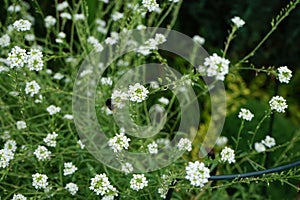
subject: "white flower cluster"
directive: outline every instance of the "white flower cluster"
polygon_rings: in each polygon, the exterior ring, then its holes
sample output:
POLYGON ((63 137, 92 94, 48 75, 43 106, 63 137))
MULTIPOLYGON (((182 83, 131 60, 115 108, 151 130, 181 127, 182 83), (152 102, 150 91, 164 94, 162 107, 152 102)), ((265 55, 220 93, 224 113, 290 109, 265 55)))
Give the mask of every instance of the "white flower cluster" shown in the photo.
POLYGON ((91 36, 90 35, 87 41, 88 43, 92 45, 96 52, 100 52, 103 51, 103 47, 95 37, 91 36))
POLYGON ((192 149, 192 143, 189 139, 185 138, 181 138, 179 141, 178 145, 177 143, 177 148, 181 151, 186 151, 190 152, 192 149))
POLYGON ((30 30, 32 23, 31 25, 30 21, 21 19, 19 20, 18 20, 13 23, 13 27, 18 31, 25 31, 30 30))
POLYGON ((32 177, 33 181, 32 184, 35 188, 36 189, 46 189, 48 185, 48 181, 47 183, 48 178, 47 175, 43 174, 35 173, 37 174, 33 174, 32 177))
POLYGON ((64 166, 63 175, 65 176, 73 174, 78 168, 74 165, 73 166, 72 162, 67 162, 63 164, 65 165, 64 166))
POLYGON ((276 143, 275 139, 267 135, 266 138, 259 143, 258 142, 254 144, 254 147, 257 152, 262 152, 266 150, 266 146, 268 148, 270 148, 276 145, 276 143))
POLYGON ((33 154, 34 154, 39 161, 45 161, 49 159, 51 155, 51 153, 46 147, 39 145, 36 150, 35 150, 33 154))
POLYGON ((78 187, 75 183, 69 182, 71 183, 66 184, 65 189, 68 190, 71 195, 75 195, 78 191, 78 187))
POLYGON ((117 135, 110 139, 109 138, 108 144, 113 150, 115 152, 120 152, 124 149, 128 149, 130 140, 130 138, 126 137, 124 132, 122 131, 120 131, 120 134, 115 134, 117 135))
POLYGON ((166 197, 166 195, 169 189, 169 184, 170 186, 172 182, 172 178, 169 176, 165 174, 164 173, 161 177, 162 181, 161 185, 158 189, 158 193, 159 193, 161 198, 165 199, 166 197))
POLYGON ((42 61, 43 56, 42 52, 38 49, 31 49, 29 53, 28 52, 28 57, 27 62, 29 70, 34 71, 38 71, 42 70, 42 69, 44 65, 43 60, 42 61))
POLYGON ((86 148, 85 147, 85 146, 81 140, 78 140, 77 143, 80 147, 82 149, 86 148))
POLYGON ((109 77, 102 77, 100 80, 101 84, 103 85, 112 86, 113 82, 111 78, 109 77))
POLYGON ((101 19, 97 19, 96 22, 96 23, 98 26, 97 27, 97 31, 103 34, 106 34, 107 33, 106 22, 105 21, 101 19))
POLYGON ((32 81, 30 82, 26 82, 25 91, 25 93, 30 95, 32 97, 36 94, 38 94, 40 90, 41 87, 40 86, 36 81, 32 81))
POLYGON ((193 38, 193 40, 194 42, 199 44, 202 45, 205 43, 205 39, 202 37, 198 35, 195 35, 193 38))
POLYGON ((138 103, 143 101, 147 98, 149 91, 144 86, 139 83, 137 83, 133 85, 129 85, 129 88, 128 93, 130 101, 134 102, 138 102, 138 103))
POLYGON ((105 40, 105 44, 109 45, 113 45, 117 43, 119 39, 119 36, 117 32, 111 32, 110 34, 111 36, 106 38, 105 40))
POLYGON ((134 190, 138 191, 148 186, 148 182, 144 174, 133 174, 133 178, 130 181, 130 188, 134 190))
POLYGON ((113 21, 117 21, 123 18, 124 16, 124 14, 117 11, 115 12, 111 15, 111 17, 113 21))
POLYGON ((150 154, 157 154, 158 152, 158 145, 154 142, 153 142, 149 144, 148 143, 147 147, 150 154))
POLYGON ((126 175, 132 172, 133 171, 133 167, 132 164, 131 164, 127 162, 123 164, 122 165, 122 169, 121 167, 122 173, 123 171, 126 175))
POLYGON ((283 66, 281 67, 280 67, 277 69, 278 73, 277 71, 277 76, 278 80, 282 83, 289 83, 290 80, 292 76, 292 72, 291 70, 286 67, 288 66, 283 66))
POLYGON ((251 121, 254 116, 250 111, 250 110, 243 108, 242 107, 238 115, 238 118, 249 121, 251 121))
POLYGON ((158 45, 162 44, 167 41, 166 37, 162 34, 157 33, 154 38, 151 38, 144 42, 145 43, 136 49, 137 53, 141 54, 145 56, 151 54, 152 50, 156 50, 158 45))
POLYGON ((225 78, 225 75, 228 74, 230 61, 217 55, 215 52, 213 55, 206 58, 205 57, 204 66, 199 66, 198 68, 199 72, 203 75, 207 75, 209 77, 216 77, 216 80, 221 80, 222 82, 225 78))
POLYGON ((217 138, 216 143, 217 146, 225 146, 227 144, 228 140, 229 139, 225 136, 221 136, 217 138))
POLYGON ((56 20, 53 16, 49 15, 47 16, 46 16, 44 20, 45 24, 45 27, 48 28, 52 27, 56 24, 56 20))
POLYGON ((10 39, 9 35, 5 34, 1 37, 0 38, 0 45, 1 47, 5 47, 10 45, 10 39))
POLYGON ((271 110, 274 110, 280 113, 284 113, 286 108, 289 106, 286 104, 286 100, 281 96, 273 96, 269 102, 269 104, 271 108, 271 110))
POLYGON ((16 150, 17 146, 16 147, 16 142, 13 140, 9 140, 4 144, 4 148, 0 150, 0 168, 7 168, 5 167, 9 166, 9 162, 14 158, 14 154, 16 150))
POLYGON ((235 155, 234 150, 228 147, 226 147, 221 151, 220 156, 221 154, 221 161, 226 162, 226 160, 229 164, 234 163, 235 163, 235 155))
POLYGON ((231 19, 231 20, 233 23, 237 28, 241 28, 243 25, 244 27, 245 21, 240 18, 241 17, 236 16, 231 19))
POLYGON ((193 162, 189 162, 188 166, 186 166, 186 174, 188 174, 184 177, 191 182, 189 183, 194 186, 198 186, 203 187, 205 183, 207 183, 210 176, 210 172, 208 168, 206 167, 205 167, 204 163, 197 161, 193 162))
POLYGON ((158 102, 162 103, 160 104, 168 105, 169 103, 169 99, 168 99, 164 97, 160 97, 158 100, 158 102))
POLYGON ((7 61, 8 61, 11 68, 15 68, 14 67, 18 68, 22 68, 26 64, 28 65, 28 69, 32 71, 41 71, 44 65, 42 58, 43 58, 43 55, 41 51, 37 49, 32 49, 26 55, 26 50, 21 48, 17 46, 15 46, 8 55, 7 61))
POLYGON ((14 194, 12 199, 10 200, 27 200, 27 199, 24 195, 20 194, 14 194))
POLYGON ((142 4, 144 8, 145 7, 149 12, 152 12, 158 9, 159 8, 159 4, 155 1, 157 0, 142 0, 142 4))
POLYGON ((98 174, 93 178, 91 180, 91 184, 89 188, 90 190, 94 191, 97 195, 102 194, 100 195, 104 196, 102 199, 109 196, 114 197, 114 196, 118 196, 117 189, 111 185, 105 173, 101 173, 103 174, 98 174))
POLYGON ((51 147, 55 147, 56 145, 56 139, 58 135, 58 133, 57 135, 54 131, 52 134, 50 133, 46 136, 47 137, 42 140, 46 143, 47 146, 51 147))
POLYGON ((24 121, 17 121, 16 124, 18 130, 26 129, 27 127, 26 122, 24 121))
POLYGON ((67 8, 68 6, 69 8, 69 5, 67 1, 63 1, 65 2, 58 3, 56 7, 57 12, 58 11, 61 11, 67 8))
POLYGON ((51 106, 47 107, 47 109, 46 110, 50 113, 48 114, 53 115, 60 112, 61 110, 61 108, 53 105, 49 105, 51 106))
POLYGON ((113 106, 115 106, 117 108, 123 108, 125 104, 125 102, 128 98, 128 94, 125 92, 123 92, 119 90, 114 90, 112 94, 111 99, 113 106))

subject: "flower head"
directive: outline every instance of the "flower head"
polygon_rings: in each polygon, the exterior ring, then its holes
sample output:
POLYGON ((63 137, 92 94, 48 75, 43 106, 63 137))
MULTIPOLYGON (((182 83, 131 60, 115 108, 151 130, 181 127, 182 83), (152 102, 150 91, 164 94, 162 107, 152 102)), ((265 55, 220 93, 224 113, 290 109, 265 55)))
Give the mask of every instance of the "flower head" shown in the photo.
POLYGON ((236 16, 231 19, 231 20, 233 23, 237 28, 241 28, 243 25, 244 27, 245 21, 240 18, 241 17, 236 16))
POLYGON ((14 194, 12 199, 10 200, 27 200, 27 199, 24 195, 20 194, 14 194))
POLYGON ((53 133, 49 133, 43 140, 46 144, 47 146, 51 147, 55 147, 56 145, 56 139, 58 135, 58 133, 57 135, 54 131, 53 133))
POLYGON ((229 164, 234 163, 235 163, 235 155, 234 150, 228 147, 226 147, 221 151, 220 155, 221 153, 221 161, 226 162, 226 160, 229 164))
POLYGON ((277 70, 277 73, 278 77, 277 75, 278 80, 282 83, 289 83, 290 80, 292 76, 292 72, 291 70, 286 67, 288 66, 281 66, 283 67, 279 67, 277 70))
POLYGON ((47 181, 48 177, 44 174, 35 173, 37 174, 33 174, 32 177, 33 181, 32 184, 35 188, 36 189, 46 189, 47 185, 48 187, 48 183, 47 181))
POLYGON ((108 145, 112 148, 114 152, 120 152, 124 149, 128 149, 129 146, 130 138, 126 137, 124 133, 122 131, 120 134, 116 134, 116 136, 115 136, 108 141, 108 145))
POLYGON ((26 122, 24 121, 17 121, 16 124, 18 130, 25 129, 27 128, 26 122))
POLYGON ((269 102, 269 104, 271 108, 271 110, 275 110, 275 111, 284 113, 286 108, 289 106, 286 104, 286 100, 283 97, 279 96, 274 96, 274 98, 273 96, 269 102))
POLYGON ((139 83, 134 84, 136 85, 131 85, 130 84, 128 93, 130 101, 137 102, 139 103, 140 102, 144 101, 147 97, 149 92, 144 86, 139 83))
POLYGON ((61 111, 61 108, 53 105, 51 105, 48 107, 47 108, 46 110, 50 113, 48 114, 53 115, 61 111))
POLYGON ((177 146, 180 151, 186 151, 184 150, 188 151, 191 151, 192 149, 192 143, 189 139, 185 138, 181 138, 177 146))
POLYGON ((17 46, 15 46, 8 55, 7 61, 8 61, 11 68, 15 68, 14 67, 20 68, 24 67, 24 64, 27 63, 27 57, 26 50, 21 48, 17 46))
POLYGON ((65 176, 73 174, 77 169, 77 168, 76 166, 71 163, 73 162, 66 162, 65 164, 64 162, 64 166, 63 175, 65 176))
POLYGON ((159 8, 159 4, 155 1, 157 0, 142 0, 142 4, 144 8, 145 7, 149 12, 152 12, 159 8))
POLYGON ((258 152, 264 152, 266 149, 267 148, 263 145, 265 144, 259 143, 255 143, 254 145, 254 149, 258 152))
POLYGON ((101 174, 98 174, 93 178, 91 180, 90 190, 93 190, 97 195, 101 194, 103 196, 118 196, 116 188, 111 185, 105 173, 101 174))
POLYGON ((144 187, 148 186, 148 182, 144 174, 133 174, 133 178, 130 181, 130 188, 134 190, 138 191, 144 188, 144 187))
POLYGON ((240 118, 244 120, 251 121, 254 116, 250 111, 250 110, 243 108, 242 107, 239 113, 238 118, 240 118))
POLYGON ((267 147, 270 148, 276 145, 275 139, 269 136, 266 136, 266 138, 260 142, 263 144, 267 147))
POLYGON ((46 147, 42 146, 39 145, 36 150, 35 150, 33 154, 34 154, 39 161, 44 161, 49 159, 51 155, 51 153, 46 147))
POLYGON ((154 142, 153 142, 149 144, 148 143, 147 147, 150 154, 157 154, 158 152, 158 145, 154 142))
POLYGON ((71 195, 75 195, 78 191, 78 187, 75 183, 69 182, 71 183, 66 184, 65 189, 68 190, 71 195))
POLYGON ((18 31, 25 31, 30 30, 31 26, 31 23, 27 20, 19 19, 21 20, 18 20, 13 23, 13 27, 18 31))
POLYGON ((189 183, 194 186, 198 186, 203 187, 205 183, 207 183, 210 176, 210 172, 208 168, 206 167, 205 167, 204 163, 197 161, 193 162, 189 162, 188 166, 186 166, 186 174, 188 174, 184 177, 191 182, 189 183))
POLYGON ((32 97, 36 94, 38 94, 40 89, 40 88, 39 84, 35 81, 30 81, 32 82, 26 82, 25 93, 30 95, 32 97))

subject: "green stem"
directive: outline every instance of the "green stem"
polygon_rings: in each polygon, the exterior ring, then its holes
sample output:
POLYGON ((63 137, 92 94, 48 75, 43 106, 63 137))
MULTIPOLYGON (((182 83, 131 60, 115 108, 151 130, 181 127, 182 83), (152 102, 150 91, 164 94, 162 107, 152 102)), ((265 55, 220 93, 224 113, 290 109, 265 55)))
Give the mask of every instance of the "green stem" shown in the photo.
POLYGON ((235 151, 237 150, 240 139, 240 135, 243 128, 244 128, 244 124, 245 120, 243 119, 240 126, 238 133, 236 144, 235 151))
POLYGON ((234 35, 237 29, 238 28, 234 25, 233 27, 232 25, 232 30, 229 35, 225 44, 225 49, 224 49, 222 57, 224 58, 225 57, 229 47, 231 41, 234 39, 235 35, 234 35))

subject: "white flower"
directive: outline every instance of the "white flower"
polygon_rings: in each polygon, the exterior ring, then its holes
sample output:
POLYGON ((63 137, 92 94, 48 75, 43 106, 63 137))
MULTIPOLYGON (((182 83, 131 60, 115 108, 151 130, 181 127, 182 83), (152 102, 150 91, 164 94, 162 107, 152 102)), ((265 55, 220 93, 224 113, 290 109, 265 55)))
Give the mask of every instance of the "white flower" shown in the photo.
POLYGON ((27 126, 25 121, 17 121, 16 124, 18 130, 24 129, 28 127, 27 126))
POLYGON ((128 97, 127 93, 117 90, 114 90, 111 97, 112 105, 118 108, 123 108, 125 104, 125 102, 128 98, 128 97))
POLYGON ((30 81, 32 82, 27 82, 26 85, 25 89, 25 93, 30 95, 32 97, 36 94, 38 94, 40 89, 40 88, 39 84, 35 81, 30 81))
POLYGON ((113 82, 111 78, 109 77, 102 77, 100 80, 101 84, 104 85, 112 86, 113 82))
POLYGON ((64 167, 63 174, 65 176, 73 174, 78 168, 74 165, 73 166, 72 162, 66 162, 68 163, 64 163, 64 167))
POLYGON ((139 83, 134 84, 136 85, 129 85, 129 88, 128 93, 130 101, 137 102, 139 103, 140 102, 144 101, 147 97, 149 92, 144 86, 139 83))
POLYGON ((150 87, 153 89, 155 89, 159 88, 159 83, 155 81, 151 81, 150 83, 150 87))
POLYGON ((57 11, 61 11, 68 7, 69 7, 69 5, 67 1, 65 1, 61 3, 58 3, 56 9, 57 11))
POLYGON ((208 168, 206 167, 205 167, 204 163, 197 161, 193 162, 189 162, 188 166, 186 166, 185 170, 187 175, 184 177, 191 182, 189 183, 194 186, 198 186, 203 187, 205 183, 207 183, 210 176, 210 172, 208 168))
POLYGON ((36 189, 46 189, 48 185, 47 179, 49 178, 44 174, 35 173, 37 174, 33 174, 32 177, 33 181, 32 184, 35 188, 36 189))
POLYGON ((60 79, 64 78, 64 75, 58 72, 54 74, 53 78, 57 80, 62 80, 60 79))
POLYGON ((5 47, 10 45, 10 38, 8 34, 4 34, 0 39, 0 45, 1 47, 5 47))
POLYGON ((14 194, 12 199, 10 200, 27 200, 27 199, 24 195, 20 194, 14 194))
POLYGON ((136 27, 137 30, 142 30, 146 29, 146 26, 141 24, 136 27))
POLYGON ((64 39, 66 36, 67 35, 63 32, 59 32, 57 35, 57 37, 64 39))
POLYGON ((29 41, 30 42, 34 41, 35 39, 35 35, 33 34, 26 34, 25 36, 25 40, 29 41))
POLYGON ((9 166, 10 159, 11 161, 14 157, 14 153, 10 150, 5 148, 3 149, 1 149, 0 152, 0 168, 7 168, 5 167, 9 166))
POLYGON ((170 140, 166 138, 158 138, 157 140, 156 138, 156 143, 161 147, 166 147, 170 146, 170 140))
POLYGON ((27 63, 27 57, 26 50, 21 48, 17 46, 15 46, 8 55, 7 61, 8 61, 11 68, 17 67, 18 68, 24 67, 24 64, 27 63))
POLYGON ((185 138, 181 138, 179 141, 178 145, 177 143, 177 148, 181 151, 185 151, 185 150, 189 152, 192 150, 192 143, 189 139, 185 138))
POLYGON ((119 133, 121 134, 115 134, 117 135, 110 139, 109 138, 108 144, 113 150, 115 152, 120 152, 124 149, 128 149, 130 140, 130 138, 127 138, 123 132, 119 133))
POLYGON ((166 42, 167 41, 166 37, 162 34, 157 33, 155 36, 155 38, 154 38, 157 44, 161 44, 166 42))
POLYGON ((79 144, 80 148, 83 149, 85 148, 85 146, 80 139, 79 141, 78 139, 77 144, 79 144))
POLYGON ((215 52, 213 55, 206 58, 205 57, 204 66, 199 66, 198 69, 200 73, 203 73, 209 77, 216 77, 216 80, 221 80, 222 82, 225 78, 225 74, 226 76, 228 74, 230 61, 217 55, 215 52))
POLYGON ((59 107, 53 106, 55 105, 50 105, 49 108, 48 106, 46 110, 49 112, 50 115, 53 115, 61 111, 61 108, 59 107))
POLYGON ((281 67, 280 67, 277 69, 278 73, 278 77, 277 75, 278 80, 282 83, 289 83, 290 80, 292 76, 292 72, 291 70, 286 67, 288 66, 283 66, 281 67))
POLYGON ((93 178, 91 180, 91 184, 89 188, 89 189, 94 191, 98 196, 100 193, 103 197, 104 195, 111 196, 118 196, 116 188, 111 185, 105 173, 101 173, 103 174, 98 174, 93 178))
POLYGON ((133 178, 130 181, 130 188, 134 190, 138 191, 148 186, 148 182, 145 176, 143 175, 145 174, 133 174, 133 178))
POLYGON ((76 184, 71 182, 71 183, 66 184, 65 189, 68 190, 71 195, 75 195, 78 191, 78 186, 76 184))
POLYGON ((250 111, 250 110, 243 108, 242 107, 239 113, 238 118, 249 121, 251 121, 254 116, 250 111))
POLYGON ((66 114, 62 117, 65 119, 69 120, 73 120, 74 116, 73 118, 73 115, 69 114, 66 114))
POLYGON ((154 142, 153 142, 149 144, 148 143, 147 147, 150 154, 157 154, 158 152, 158 145, 154 142))
POLYGON ((269 102, 269 104, 271 108, 271 110, 275 110, 275 111, 284 113, 286 108, 289 106, 286 104, 286 100, 283 97, 279 96, 273 96, 269 102))
POLYGON ((85 18, 84 14, 80 13, 82 14, 75 14, 74 17, 75 22, 76 21, 80 20, 84 20, 85 18))
POLYGON ((4 72, 8 72, 9 70, 9 68, 4 66, 0 66, 0 73, 4 72))
POLYGON ((51 155, 51 153, 46 147, 42 146, 39 145, 36 150, 35 150, 33 154, 34 154, 39 161, 45 161, 49 159, 51 155))
POLYGON ((70 21, 72 17, 70 13, 64 12, 60 14, 60 17, 64 19, 69 19, 70 21))
POLYGON ((254 145, 254 149, 258 152, 263 152, 267 149, 266 148, 262 143, 255 143, 254 145))
POLYGON ((12 151, 14 153, 15 152, 17 148, 16 141, 14 140, 10 140, 6 141, 4 145, 4 149, 12 151))
POLYGON ((275 139, 269 136, 266 136, 266 138, 260 142, 263 144, 267 147, 270 148, 276 145, 275 139))
POLYGON ((157 0, 142 0, 143 7, 145 7, 149 12, 153 12, 154 11, 158 8, 159 8, 159 4, 155 1, 157 0))
POLYGON ((54 131, 52 134, 50 133, 46 136, 47 137, 42 140, 46 143, 47 146, 51 147, 55 147, 56 145, 56 139, 58 135, 58 133, 57 135, 54 131))
POLYGON ((16 12, 16 13, 21 11, 21 6, 19 5, 10 5, 7 9, 8 12, 16 12))
POLYGON ((124 16, 124 14, 117 11, 115 12, 111 15, 111 17, 113 21, 117 21, 123 18, 124 16))
POLYGON ((194 42, 199 44, 202 45, 205 43, 205 39, 202 37, 198 35, 195 35, 193 38, 193 40, 194 42))
POLYGON ((103 51, 103 47, 95 37, 91 36, 90 35, 87 41, 89 43, 93 46, 94 49, 95 47, 96 52, 100 52, 103 51))
POLYGON ((55 25, 56 24, 56 20, 53 16, 49 15, 47 16, 46 16, 44 20, 45 24, 45 27, 48 28, 49 28, 55 25))
POLYGON ((122 169, 121 167, 122 172, 124 172, 127 176, 127 174, 132 172, 133 171, 133 167, 130 163, 126 162, 125 164, 122 164, 122 169))
POLYGON ((169 103, 169 99, 165 98, 166 97, 162 97, 158 99, 159 102, 165 105, 168 105, 169 103))
POLYGON ((228 140, 228 138, 224 136, 221 136, 217 138, 216 143, 217 146, 223 146, 227 144, 228 140))
POLYGON ((237 28, 241 28, 243 25, 244 27, 245 21, 240 18, 241 17, 236 16, 231 19, 231 20, 237 28))
POLYGON ((221 161, 226 162, 226 160, 229 164, 234 163, 235 163, 235 155, 234 150, 228 147, 226 147, 221 151, 220 155, 221 153, 221 161))
POLYGON ((21 20, 18 20, 13 23, 13 27, 18 31, 25 31, 30 30, 32 24, 27 20, 19 19, 21 20))
POLYGON ((169 0, 170 2, 174 2, 175 3, 179 2, 179 0, 169 0))

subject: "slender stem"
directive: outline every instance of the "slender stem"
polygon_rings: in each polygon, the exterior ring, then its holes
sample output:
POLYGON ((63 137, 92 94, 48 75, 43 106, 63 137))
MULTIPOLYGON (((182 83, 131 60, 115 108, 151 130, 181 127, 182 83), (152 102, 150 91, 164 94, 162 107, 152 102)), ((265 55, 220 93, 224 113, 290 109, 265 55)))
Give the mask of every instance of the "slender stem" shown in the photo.
POLYGON ((237 29, 238 28, 234 25, 233 27, 232 25, 232 29, 229 35, 225 44, 225 49, 224 49, 222 57, 224 58, 225 57, 229 47, 231 41, 234 39, 235 35, 234 35, 237 29))
POLYGON ((272 113, 270 109, 269 111, 267 111, 265 115, 263 117, 259 122, 255 129, 255 130, 252 137, 250 145, 252 146, 253 143, 256 135, 262 124, 271 114, 272 113))
POLYGON ((243 128, 244 128, 244 124, 245 120, 242 120, 241 123, 238 133, 236 144, 235 151, 237 150, 240 139, 240 135, 243 128))

